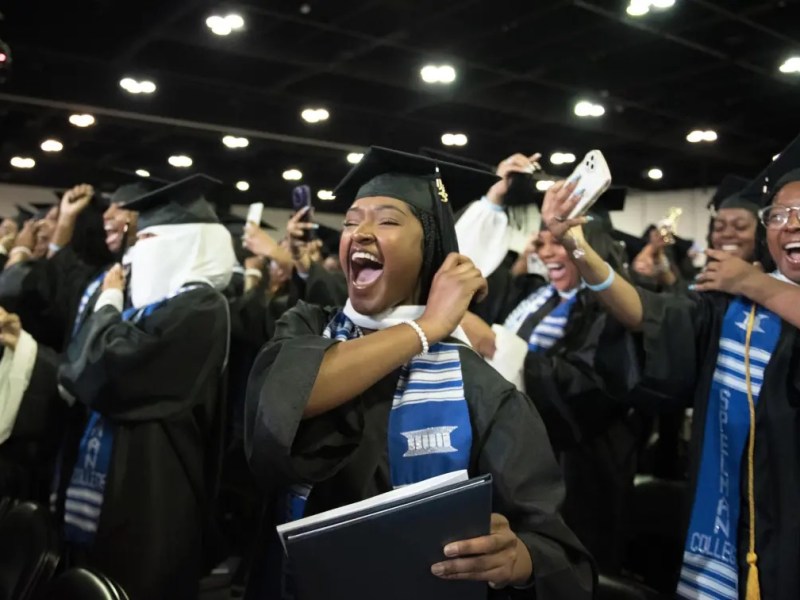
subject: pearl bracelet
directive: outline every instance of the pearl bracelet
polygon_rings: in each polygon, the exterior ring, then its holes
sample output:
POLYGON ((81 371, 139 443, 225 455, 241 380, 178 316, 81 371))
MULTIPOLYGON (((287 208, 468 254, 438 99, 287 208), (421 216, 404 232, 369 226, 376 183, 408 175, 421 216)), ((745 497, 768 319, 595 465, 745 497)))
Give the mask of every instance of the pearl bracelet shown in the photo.
POLYGON ((422 352, 419 354, 425 354, 429 353, 430 348, 428 340, 426 335, 422 329, 416 321, 410 320, 405 320, 401 322, 408 325, 414 329, 418 336, 420 340, 422 347, 422 352))

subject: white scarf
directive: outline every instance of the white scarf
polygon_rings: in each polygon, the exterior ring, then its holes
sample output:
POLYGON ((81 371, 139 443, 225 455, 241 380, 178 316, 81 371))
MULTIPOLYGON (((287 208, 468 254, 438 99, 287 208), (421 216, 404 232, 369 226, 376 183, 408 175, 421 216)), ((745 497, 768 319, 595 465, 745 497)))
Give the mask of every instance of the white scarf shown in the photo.
POLYGON ((23 397, 28 387, 36 360, 38 349, 37 343, 24 329, 20 334, 15 351, 5 347, 0 365, 0 445, 9 438, 14 427, 23 397))
MULTIPOLYGON (((356 311, 348 298, 348 300, 343 310, 344 313, 354 324, 363 329, 376 331, 385 329, 402 323, 406 321, 418 319, 422 316, 426 308, 424 305, 401 305, 373 316, 363 315, 356 311)), ((459 325, 449 336, 452 337, 471 347, 471 345, 466 334, 459 325)))
POLYGON ((165 298, 190 282, 204 282, 219 290, 224 289, 230 281, 236 261, 230 234, 221 224, 182 224, 150 227, 139 233, 151 233, 155 236, 139 239, 131 249, 131 298, 134 308, 140 308, 165 298))

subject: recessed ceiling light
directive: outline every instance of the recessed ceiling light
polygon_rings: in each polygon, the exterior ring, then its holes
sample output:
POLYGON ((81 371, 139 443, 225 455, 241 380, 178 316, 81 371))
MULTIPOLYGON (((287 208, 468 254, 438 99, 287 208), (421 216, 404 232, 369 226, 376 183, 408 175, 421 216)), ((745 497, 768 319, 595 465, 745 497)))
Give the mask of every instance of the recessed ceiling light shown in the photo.
POLYGON ((434 84, 438 83, 443 84, 449 84, 455 81, 456 77, 456 70, 450 65, 434 65, 430 64, 424 66, 420 71, 420 75, 423 81, 430 84, 434 84))
POLYGON ((363 159, 364 153, 352 152, 347 155, 347 161, 352 164, 357 164, 363 159))
POLYGON ((649 0, 652 7, 660 9, 667 9, 673 7, 675 4, 675 0, 649 0))
POLYGON ((326 109, 322 108, 305 108, 301 113, 302 119, 309 123, 316 123, 328 120, 330 114, 326 109))
POLYGON ((69 122, 74 126, 83 128, 88 127, 95 124, 95 118, 90 114, 72 114, 69 118, 69 122))
POLYGON ((688 142, 693 143, 708 142, 712 142, 717 141, 718 137, 717 133, 713 130, 694 130, 688 134, 686 138, 688 142))
POLYGON ((249 144, 249 140, 245 137, 240 137, 229 135, 227 135, 222 138, 222 143, 227 147, 233 149, 246 148, 249 144))
POLYGON ((463 146, 468 143, 468 139, 466 135, 462 133, 444 133, 441 138, 442 143, 447 146, 463 146))
POLYGON ((651 8, 659 10, 663 10, 671 8, 675 5, 675 0, 630 0, 629 5, 626 10, 627 14, 634 17, 644 16, 644 15, 648 14, 651 8))
POLYGON ((300 170, 292 168, 287 170, 283 172, 282 176, 284 180, 291 181, 298 181, 302 179, 302 173, 300 170))
POLYGON ((48 139, 43 141, 40 146, 43 151, 47 152, 51 152, 55 153, 63 150, 63 145, 60 141, 53 139, 48 139))
POLYGON ((138 81, 129 77, 127 77, 120 80, 120 86, 126 91, 132 94, 146 94, 148 95, 154 93, 157 89, 155 84, 151 81, 147 80, 138 81))
POLYGON ((664 174, 662 170, 658 168, 652 168, 648 170, 647 174, 648 178, 652 179, 653 180, 658 180, 662 179, 664 174))
POLYGON ((794 56, 787 59, 779 68, 782 73, 791 74, 800 74, 800 56, 794 56))
POLYGON ((551 155, 550 160, 553 165, 569 164, 576 162, 576 156, 572 153, 566 153, 556 152, 551 155))
POLYGON ((173 155, 168 158, 168 163, 172 166, 178 168, 186 168, 191 167, 193 163, 192 159, 188 156, 184 155, 173 155))
POLYGON ((331 190, 320 189, 317 193, 318 199, 325 201, 330 201, 335 199, 335 196, 331 190))
POLYGON ((136 169, 135 174, 141 177, 145 178, 150 177, 150 172, 144 169, 136 169))
POLYGON ((537 190, 541 191, 545 191, 549 189, 555 182, 552 180, 539 180, 536 182, 536 186, 537 190))
POLYGON ((240 191, 245 192, 249 190, 250 186, 249 182, 243 180, 236 182, 236 188, 240 191))
POLYGON ((605 109, 602 105, 590 102, 590 101, 583 100, 576 103, 574 110, 575 115, 582 117, 590 117, 595 118, 603 116, 605 113, 605 109))
POLYGON ((34 167, 36 163, 34 159, 29 157, 23 157, 15 156, 10 159, 11 166, 20 169, 30 169, 34 167))
POLYGON ((243 18, 237 14, 230 14, 226 16, 212 15, 206 19, 206 25, 215 35, 222 36, 227 36, 233 31, 237 31, 243 29, 245 23, 243 18))

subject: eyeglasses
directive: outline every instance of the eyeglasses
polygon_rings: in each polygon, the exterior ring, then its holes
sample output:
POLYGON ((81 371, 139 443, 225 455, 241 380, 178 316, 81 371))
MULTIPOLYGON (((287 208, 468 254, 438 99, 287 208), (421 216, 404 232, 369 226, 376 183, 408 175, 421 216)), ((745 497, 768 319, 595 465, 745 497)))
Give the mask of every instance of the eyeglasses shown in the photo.
POLYGON ((766 228, 777 229, 784 227, 790 220, 792 213, 795 213, 797 219, 800 220, 800 207, 791 207, 779 205, 772 205, 764 208, 759 211, 759 216, 761 221, 766 228))

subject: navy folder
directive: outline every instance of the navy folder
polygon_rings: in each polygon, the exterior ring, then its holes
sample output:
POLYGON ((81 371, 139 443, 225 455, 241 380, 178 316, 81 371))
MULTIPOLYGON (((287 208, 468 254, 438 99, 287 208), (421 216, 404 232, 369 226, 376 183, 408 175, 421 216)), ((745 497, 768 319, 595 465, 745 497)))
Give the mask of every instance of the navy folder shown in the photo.
POLYGON ((432 565, 445 559, 443 548, 447 543, 487 535, 490 530, 492 495, 491 475, 487 475, 422 492, 418 494, 298 528, 283 535, 298 600, 428 600, 486 600, 487 586, 485 582, 442 580, 429 571, 432 565))

